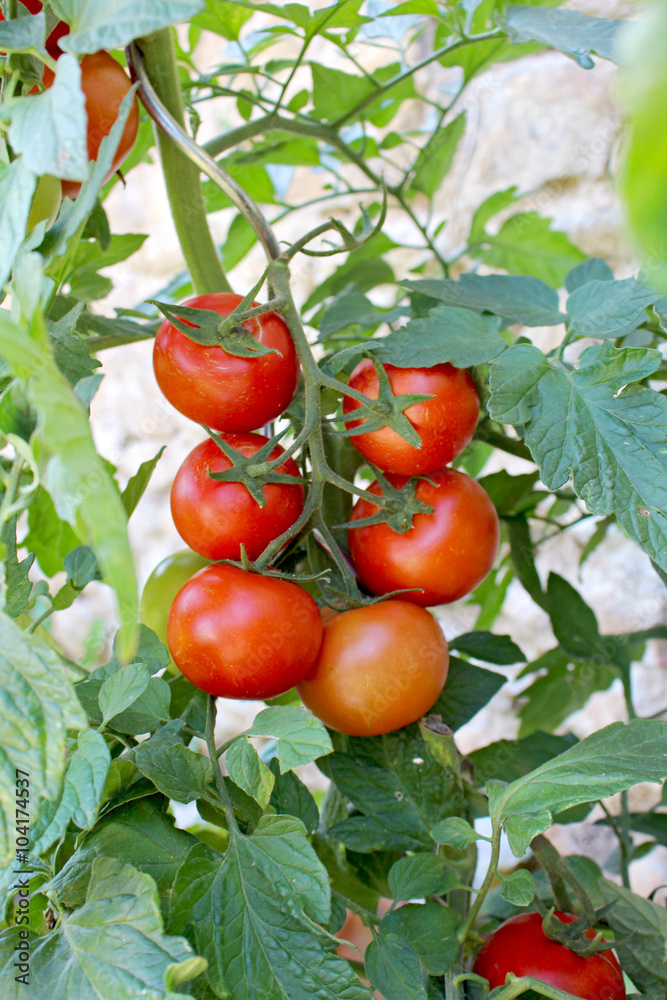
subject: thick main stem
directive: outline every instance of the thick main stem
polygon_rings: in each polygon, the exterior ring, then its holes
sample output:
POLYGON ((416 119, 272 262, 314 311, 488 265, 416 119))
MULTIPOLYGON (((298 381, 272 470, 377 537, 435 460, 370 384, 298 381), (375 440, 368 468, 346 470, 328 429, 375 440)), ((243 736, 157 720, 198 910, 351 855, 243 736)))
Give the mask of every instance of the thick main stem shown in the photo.
MULTIPOLYGON (((156 129, 156 137, 171 211, 180 245, 197 294, 232 290, 223 269, 209 229, 198 167, 189 160, 172 141, 156 129)), ((144 62, 151 83, 162 103, 179 124, 184 127, 184 112, 177 72, 174 46, 171 30, 165 29, 139 39, 137 44, 143 54, 144 62)))

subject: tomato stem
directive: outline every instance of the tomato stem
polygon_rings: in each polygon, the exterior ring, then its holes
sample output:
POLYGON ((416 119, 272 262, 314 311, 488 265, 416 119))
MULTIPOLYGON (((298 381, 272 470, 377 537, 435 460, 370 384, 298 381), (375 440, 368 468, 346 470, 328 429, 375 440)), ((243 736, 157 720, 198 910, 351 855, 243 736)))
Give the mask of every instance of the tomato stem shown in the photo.
MULTIPOLYGON (((197 294, 231 290, 210 232, 200 178, 200 170, 172 141, 156 128, 156 136, 170 208, 180 245, 197 294)), ((172 32, 167 28, 137 40, 149 79, 160 100, 179 125, 184 128, 184 113, 178 76, 172 32)))
POLYGON ((206 730, 206 741, 209 758, 213 767, 216 789, 226 817, 231 841, 232 834, 239 832, 238 826, 231 802, 218 761, 218 755, 215 744, 216 698, 210 694, 207 699, 206 730))
POLYGON ((465 921, 460 928, 458 934, 459 941, 463 942, 469 931, 472 927, 496 874, 500 854, 501 834, 501 826, 493 828, 491 841, 492 845, 490 861, 485 878, 465 921))

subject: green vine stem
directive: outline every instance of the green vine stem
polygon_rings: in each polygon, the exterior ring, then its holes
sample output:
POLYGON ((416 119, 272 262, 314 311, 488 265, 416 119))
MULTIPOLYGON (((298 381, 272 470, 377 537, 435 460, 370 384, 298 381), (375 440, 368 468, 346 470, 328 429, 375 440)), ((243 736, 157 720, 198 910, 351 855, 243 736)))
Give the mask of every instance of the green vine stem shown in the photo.
POLYGON ((459 929, 458 935, 459 941, 463 942, 472 927, 496 875, 500 855, 501 839, 501 826, 492 830, 491 849, 491 855, 486 875, 466 919, 459 929))
POLYGON ((217 794, 224 811, 230 836, 230 840, 234 833, 238 833, 238 826, 231 802, 219 764, 214 735, 216 716, 216 698, 210 694, 207 699, 206 728, 205 732, 208 755, 213 768, 217 794))
MULTIPOLYGON (((156 128, 156 137, 171 211, 180 245, 197 294, 231 290, 210 232, 200 180, 200 171, 176 145, 156 128)), ((158 97, 175 120, 184 127, 184 113, 177 71, 174 45, 171 30, 165 29, 140 38, 136 43, 141 52, 148 77, 158 97)))

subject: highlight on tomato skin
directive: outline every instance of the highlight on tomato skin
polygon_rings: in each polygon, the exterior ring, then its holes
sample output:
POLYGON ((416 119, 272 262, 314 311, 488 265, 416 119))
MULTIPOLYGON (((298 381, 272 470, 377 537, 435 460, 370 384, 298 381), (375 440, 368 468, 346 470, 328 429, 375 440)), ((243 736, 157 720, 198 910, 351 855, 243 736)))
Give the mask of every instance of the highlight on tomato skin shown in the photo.
POLYGON ((267 699, 283 694, 301 681, 312 667, 322 640, 322 622, 316 602, 303 588, 288 580, 247 572, 230 565, 216 564, 200 570, 179 591, 170 608, 167 629, 168 646, 175 663, 186 678, 197 687, 213 696, 244 699, 267 699))
MULTIPOLYGON (((584 958, 565 946, 548 938, 543 931, 543 918, 538 912, 519 914, 507 920, 494 931, 476 958, 473 971, 489 981, 490 990, 504 985, 508 973, 534 978, 585 1000, 626 1000, 627 995, 620 965, 614 953, 609 950, 584 958)), ((578 919, 572 914, 556 912, 555 916, 565 924, 578 919)), ((592 928, 585 933, 590 941, 596 936, 592 928)))
MULTIPOLYGON (((256 430, 278 417, 292 400, 298 384, 299 366, 295 348, 287 325, 277 313, 271 311, 244 322, 243 326, 264 346, 276 352, 252 357, 233 356, 218 345, 206 346, 189 339, 167 320, 162 323, 155 338, 153 365, 158 386, 169 402, 186 417, 218 431, 247 432, 256 430)), ((229 316, 243 299, 240 295, 222 292, 197 296, 181 303, 186 306, 217 312, 223 317, 229 316)))
MULTIPOLYGON (((268 483, 263 486, 264 506, 260 506, 243 483, 220 481, 211 478, 208 473, 229 470, 233 463, 210 437, 195 447, 185 459, 175 477, 171 492, 171 507, 174 523, 183 540, 198 554, 210 560, 230 559, 240 560, 242 543, 249 559, 256 560, 271 542, 297 521, 304 507, 304 487, 298 464, 290 457, 275 470, 282 474, 298 477, 299 483, 268 483)), ((251 457, 270 440, 266 436, 250 433, 238 434, 226 433, 221 438, 246 457, 251 457)), ((285 451, 277 444, 272 450, 268 460, 275 460, 285 451)))
POLYGON ((390 600, 339 613, 325 623, 323 640, 316 662, 297 690, 303 702, 328 727, 350 736, 375 736, 394 731, 418 720, 430 710, 440 695, 448 674, 449 654, 446 640, 435 618, 425 609, 399 599, 390 600))
MULTIPOLYGON (((428 367, 400 367, 389 364, 382 364, 395 396, 414 394, 429 395, 433 398, 408 406, 403 412, 422 439, 419 448, 410 444, 390 426, 351 436, 350 441, 365 458, 382 470, 407 476, 423 474, 440 469, 449 463, 465 449, 472 439, 477 423, 480 406, 479 398, 474 382, 467 371, 445 363, 428 367)), ((379 378, 372 361, 366 357, 353 372, 347 384, 372 400, 378 398, 379 378)), ((351 396, 343 396, 343 414, 352 415, 362 404, 351 396)), ((351 429, 362 425, 364 421, 347 419, 346 426, 351 429)))
MULTIPOLYGON (((412 592, 401 595, 401 599, 427 607, 459 600, 481 583, 491 569, 499 547, 500 529, 497 513, 489 496, 477 482, 463 472, 447 468, 419 480, 415 497, 435 509, 433 514, 419 513, 415 515, 411 528, 403 534, 396 532, 386 523, 352 527, 347 531, 351 559, 362 582, 373 594, 380 595, 413 587, 412 592)), ((377 514, 380 508, 362 497, 355 505, 351 517, 352 522, 377 514)), ((397 488, 404 486, 408 478, 387 474, 388 481, 397 488)), ((366 489, 370 494, 382 495, 381 486, 376 480, 366 489)))

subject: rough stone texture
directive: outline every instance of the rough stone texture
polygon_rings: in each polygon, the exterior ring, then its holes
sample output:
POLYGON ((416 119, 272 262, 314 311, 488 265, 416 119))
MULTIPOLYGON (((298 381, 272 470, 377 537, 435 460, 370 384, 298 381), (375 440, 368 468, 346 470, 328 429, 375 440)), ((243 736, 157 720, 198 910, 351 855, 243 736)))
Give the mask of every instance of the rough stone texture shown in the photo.
MULTIPOLYGON (((585 71, 559 53, 548 52, 494 67, 477 80, 463 100, 469 115, 468 129, 452 171, 438 196, 437 210, 449 219, 439 244, 449 253, 463 241, 474 209, 487 195, 515 183, 526 196, 521 208, 536 208, 552 217, 587 253, 605 256, 622 277, 632 272, 634 264, 622 235, 622 214, 612 178, 621 119, 615 97, 619 71, 600 60, 594 72, 585 71)), ((202 437, 201 431, 178 414, 161 398, 152 376, 150 343, 104 352, 105 379, 92 407, 93 429, 101 452, 117 465, 123 482, 164 443, 169 446, 130 525, 141 583, 160 559, 181 546, 169 513, 169 486, 183 457, 202 437)), ((585 565, 579 579, 579 554, 592 528, 587 523, 540 547, 538 566, 544 579, 552 568, 580 587, 597 613, 602 632, 639 628, 665 620, 666 594, 645 557, 616 530, 585 565)), ((153 295, 183 267, 158 167, 143 164, 130 175, 126 189, 117 186, 107 204, 114 231, 148 232, 151 236, 131 261, 108 270, 117 283, 114 293, 99 307, 130 306, 153 295)), ((554 642, 548 620, 517 584, 513 584, 495 631, 510 633, 532 659, 554 642)), ((463 751, 516 734, 515 707, 523 682, 510 683, 459 735, 463 751)), ((54 629, 72 655, 80 651, 95 619, 112 620, 113 606, 106 589, 97 584, 68 612, 55 617, 54 629)), ((638 713, 650 714, 667 705, 666 645, 652 643, 643 665, 634 668, 638 713)), ((626 716, 622 694, 616 683, 608 692, 598 694, 564 726, 581 736, 626 716)), ((560 847, 590 853, 602 861, 615 847, 604 827, 578 831, 563 827, 553 832, 560 847)), ((633 884, 644 893, 667 880, 666 852, 660 848, 632 867, 633 884)), ((220 702, 219 738, 243 729, 261 706, 257 703, 220 702)), ((301 258, 296 273, 297 300, 302 300, 328 271, 329 263, 301 258)), ((462 603, 438 611, 448 637, 473 626, 476 611, 462 603)), ((617 0, 586 0, 575 7, 585 13, 624 17, 634 12, 634 4, 617 0)), ((230 102, 217 103, 202 127, 202 139, 237 123, 230 102)), ((241 292, 252 286, 263 260, 257 247, 230 276, 241 292)), ((312 210, 295 214, 280 226, 279 237, 285 240, 316 224, 326 213, 312 210)), ((297 171, 290 190, 304 200, 319 191, 323 176, 297 171)), ((403 216, 391 211, 386 231, 414 241, 413 227, 403 216)), ((392 257, 399 278, 425 256, 399 250, 392 257)), ((456 70, 431 69, 426 85, 436 90, 454 80, 456 70)), ((359 213, 354 202, 340 201, 335 214, 352 222, 359 213)), ((222 239, 232 215, 224 213, 212 218, 216 237, 222 239)), ((522 463, 498 455, 495 466, 521 471, 522 463)), ((214 41, 201 52, 202 66, 215 62, 214 41)), ((638 800, 647 803, 656 792, 638 789, 638 800)), ((542 342, 555 334, 551 330, 531 333, 542 342)), ((354 168, 345 168, 346 176, 358 178, 354 168)))

